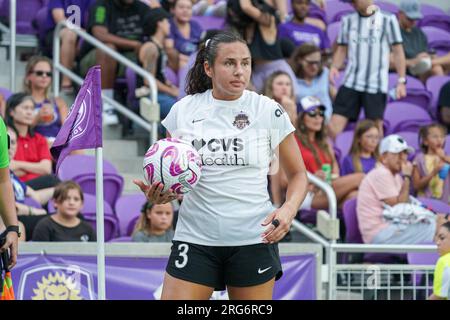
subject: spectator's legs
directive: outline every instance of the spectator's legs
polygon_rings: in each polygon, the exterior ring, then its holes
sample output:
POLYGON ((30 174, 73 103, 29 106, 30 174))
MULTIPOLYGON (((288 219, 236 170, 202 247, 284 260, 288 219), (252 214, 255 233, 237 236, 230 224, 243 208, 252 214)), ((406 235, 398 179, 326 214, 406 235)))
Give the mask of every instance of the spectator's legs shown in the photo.
MULTIPOLYGON (((75 60, 76 52, 77 35, 74 32, 67 28, 65 28, 60 32, 61 40, 61 64, 68 69, 71 70, 73 69, 73 65, 75 60)), ((72 85, 71 79, 67 76, 63 76, 62 81, 62 88, 70 88, 72 85)))
POLYGON ((333 114, 331 118, 329 125, 328 123, 328 128, 329 136, 334 140, 338 134, 342 132, 345 128, 348 122, 348 118, 338 114, 333 114))
MULTIPOLYGON (((96 48, 95 53, 96 63, 100 65, 102 70, 101 75, 102 89, 102 93, 113 100, 113 94, 114 82, 116 77, 117 67, 117 61, 113 58, 101 50, 97 49, 96 48)), ((107 125, 115 125, 119 123, 117 115, 115 114, 113 106, 112 106, 107 103, 103 103, 103 123, 107 125)), ((106 44, 110 49, 116 50, 115 46, 111 44, 106 44)))

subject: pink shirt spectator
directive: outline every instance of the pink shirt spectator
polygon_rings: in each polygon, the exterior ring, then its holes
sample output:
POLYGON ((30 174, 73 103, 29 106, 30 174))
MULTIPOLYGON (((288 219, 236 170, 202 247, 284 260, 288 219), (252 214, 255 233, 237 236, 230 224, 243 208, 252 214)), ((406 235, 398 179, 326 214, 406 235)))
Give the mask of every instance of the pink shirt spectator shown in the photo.
POLYGON ((372 243, 374 236, 389 225, 383 218, 383 200, 398 196, 402 188, 403 180, 399 174, 393 175, 385 166, 380 165, 368 173, 362 182, 359 188, 357 202, 357 214, 359 227, 364 243, 372 243))

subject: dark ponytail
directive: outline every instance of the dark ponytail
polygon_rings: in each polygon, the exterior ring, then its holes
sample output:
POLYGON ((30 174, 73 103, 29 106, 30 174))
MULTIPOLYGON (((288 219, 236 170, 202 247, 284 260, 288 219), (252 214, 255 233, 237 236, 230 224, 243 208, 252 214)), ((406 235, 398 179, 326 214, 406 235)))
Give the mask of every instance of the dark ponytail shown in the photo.
POLYGON ((212 38, 208 39, 198 52, 194 66, 188 72, 185 91, 189 95, 198 93, 202 93, 212 88, 212 80, 206 73, 204 69, 204 62, 207 61, 209 66, 213 67, 216 57, 217 57, 218 47, 221 43, 229 43, 240 42, 247 45, 247 43, 236 33, 228 31, 224 31, 216 34, 212 38))

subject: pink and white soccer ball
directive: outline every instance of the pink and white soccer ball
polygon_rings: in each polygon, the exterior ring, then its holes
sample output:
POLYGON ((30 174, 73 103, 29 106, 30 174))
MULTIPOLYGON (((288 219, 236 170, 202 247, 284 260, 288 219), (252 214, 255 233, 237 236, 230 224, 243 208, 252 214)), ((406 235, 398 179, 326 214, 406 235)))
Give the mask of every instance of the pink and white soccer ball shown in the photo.
POLYGON ((179 194, 185 194, 191 191, 198 182, 201 176, 201 169, 202 163, 201 158, 197 151, 191 144, 176 138, 168 138, 159 140, 149 148, 144 158, 143 168, 145 178, 149 185, 155 182, 160 182, 164 184, 163 193, 170 189, 179 194))

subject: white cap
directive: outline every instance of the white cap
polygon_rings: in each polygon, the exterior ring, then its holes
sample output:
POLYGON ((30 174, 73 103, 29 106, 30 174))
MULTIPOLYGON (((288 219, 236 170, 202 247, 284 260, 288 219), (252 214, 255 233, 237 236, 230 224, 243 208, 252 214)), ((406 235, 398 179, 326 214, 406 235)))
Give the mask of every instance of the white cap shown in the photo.
POLYGON ((405 151, 409 153, 413 153, 415 150, 407 144, 407 143, 401 136, 394 134, 384 137, 380 143, 379 150, 380 154, 383 154, 387 152, 394 153, 399 153, 405 151))
POLYGON ((326 109, 325 108, 322 103, 317 97, 313 96, 304 96, 300 101, 301 108, 300 111, 302 112, 306 112, 313 111, 318 108, 321 107, 322 109, 326 109))

